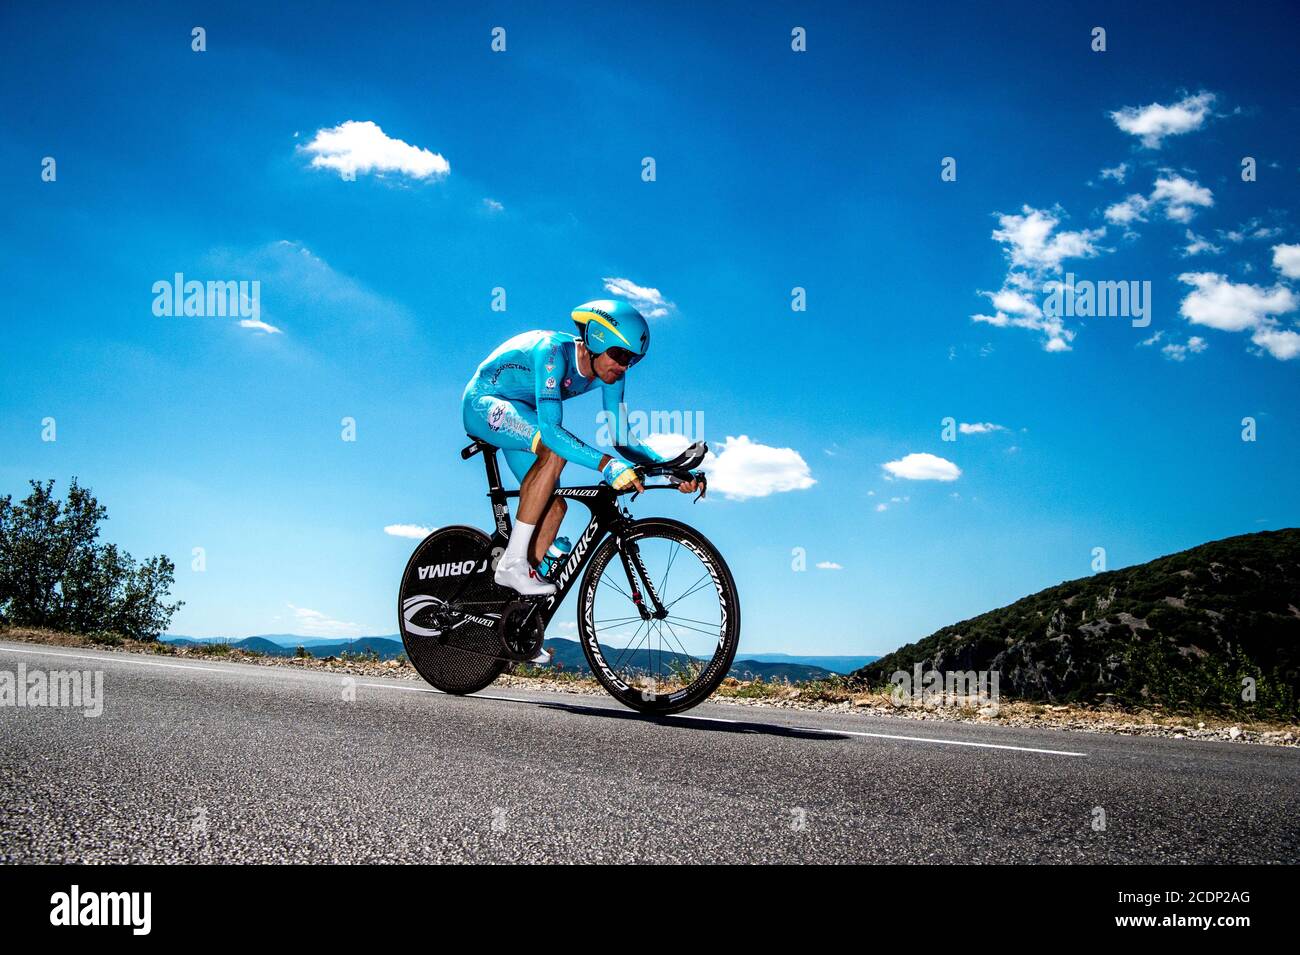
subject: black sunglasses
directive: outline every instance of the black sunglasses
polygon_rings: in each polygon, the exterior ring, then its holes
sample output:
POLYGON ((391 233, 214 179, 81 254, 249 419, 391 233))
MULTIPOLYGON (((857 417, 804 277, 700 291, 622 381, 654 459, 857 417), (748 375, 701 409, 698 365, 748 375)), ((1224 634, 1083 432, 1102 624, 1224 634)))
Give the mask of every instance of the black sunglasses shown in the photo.
POLYGON ((639 355, 621 347, 613 346, 605 350, 604 354, 608 355, 620 365, 624 367, 630 367, 638 362, 643 356, 639 355))

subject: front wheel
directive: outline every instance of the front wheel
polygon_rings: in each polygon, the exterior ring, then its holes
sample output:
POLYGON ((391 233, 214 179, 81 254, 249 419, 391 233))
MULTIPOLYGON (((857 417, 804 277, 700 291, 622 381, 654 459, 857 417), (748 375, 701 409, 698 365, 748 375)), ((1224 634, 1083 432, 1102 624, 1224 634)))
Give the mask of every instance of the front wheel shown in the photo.
POLYGON ((609 536, 596 552, 584 576, 578 608, 578 627, 584 653, 594 675, 609 693, 629 707, 646 713, 667 714, 685 710, 705 700, 729 673, 738 646, 740 626, 739 604, 734 580, 720 554, 704 536, 690 526, 664 517, 634 521, 620 538, 609 536), (667 615, 646 620, 639 607, 653 610, 652 589, 667 615))

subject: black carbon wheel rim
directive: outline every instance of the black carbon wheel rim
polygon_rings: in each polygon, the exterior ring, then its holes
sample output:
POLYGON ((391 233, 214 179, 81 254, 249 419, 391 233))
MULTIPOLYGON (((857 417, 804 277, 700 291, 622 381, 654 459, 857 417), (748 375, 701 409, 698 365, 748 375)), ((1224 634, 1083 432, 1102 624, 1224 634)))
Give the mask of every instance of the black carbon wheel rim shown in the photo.
POLYGON ((590 667, 605 689, 626 705, 647 713, 672 713, 694 706, 710 695, 727 674, 734 659, 739 635, 739 612, 734 582, 719 554, 703 536, 687 526, 663 518, 640 522, 627 539, 636 541, 648 574, 670 616, 663 620, 647 621, 641 618, 628 592, 627 580, 613 540, 608 541, 595 556, 584 578, 578 628, 590 667))
POLYGON ((489 538, 478 529, 456 526, 439 529, 424 540, 413 553, 404 572, 398 602, 398 624, 408 659, 426 682, 445 693, 462 694, 476 692, 496 680, 507 664, 495 658, 501 650, 493 628, 462 620, 452 627, 437 625, 442 607, 454 599, 456 607, 469 607, 485 616, 494 613, 501 596, 493 580, 488 554, 489 538), (432 631, 442 632, 444 641, 432 631))

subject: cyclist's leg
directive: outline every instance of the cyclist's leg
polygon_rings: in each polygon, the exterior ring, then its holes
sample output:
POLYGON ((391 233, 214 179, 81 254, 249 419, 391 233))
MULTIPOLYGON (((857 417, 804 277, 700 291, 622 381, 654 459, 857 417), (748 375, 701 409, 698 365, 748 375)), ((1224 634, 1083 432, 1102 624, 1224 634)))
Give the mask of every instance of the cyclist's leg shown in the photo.
MULTIPOLYGON (((549 474, 553 472, 555 476, 550 485, 551 490, 558 486, 560 473, 565 463, 563 459, 539 442, 537 446, 537 454, 520 451, 506 451, 505 456, 509 467, 520 481, 522 489, 527 478, 534 468, 539 468, 538 480, 544 487, 549 474)), ((544 506, 536 525, 529 554, 530 563, 537 566, 555 539, 567 510, 567 502, 563 498, 551 496, 544 506)), ((521 494, 520 514, 524 513, 521 494)))
POLYGON ((545 516, 549 517, 549 534, 543 541, 540 534, 531 550, 537 557, 531 561, 534 566, 551 543, 564 513, 563 501, 550 498, 564 465, 564 460, 541 444, 536 410, 526 403, 493 396, 467 393, 464 400, 463 415, 466 432, 503 449, 509 467, 520 481, 520 495, 515 522, 504 559, 531 557, 529 545, 533 543, 535 527, 545 516), (560 505, 556 514, 552 517, 548 505, 553 501, 560 505))

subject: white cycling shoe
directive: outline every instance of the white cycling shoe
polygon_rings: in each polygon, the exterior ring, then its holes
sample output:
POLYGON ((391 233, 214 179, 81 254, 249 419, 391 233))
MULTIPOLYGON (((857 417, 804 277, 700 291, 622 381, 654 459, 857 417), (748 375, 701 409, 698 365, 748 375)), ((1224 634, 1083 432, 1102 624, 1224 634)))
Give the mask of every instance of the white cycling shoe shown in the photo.
POLYGON ((545 666, 550 664, 553 659, 553 655, 551 651, 542 648, 537 655, 530 660, 531 663, 540 666, 545 666))
POLYGON ((542 579, 525 558, 516 558, 512 560, 501 559, 493 576, 496 584, 513 590, 522 595, 529 596, 545 596, 555 594, 558 587, 542 579))

